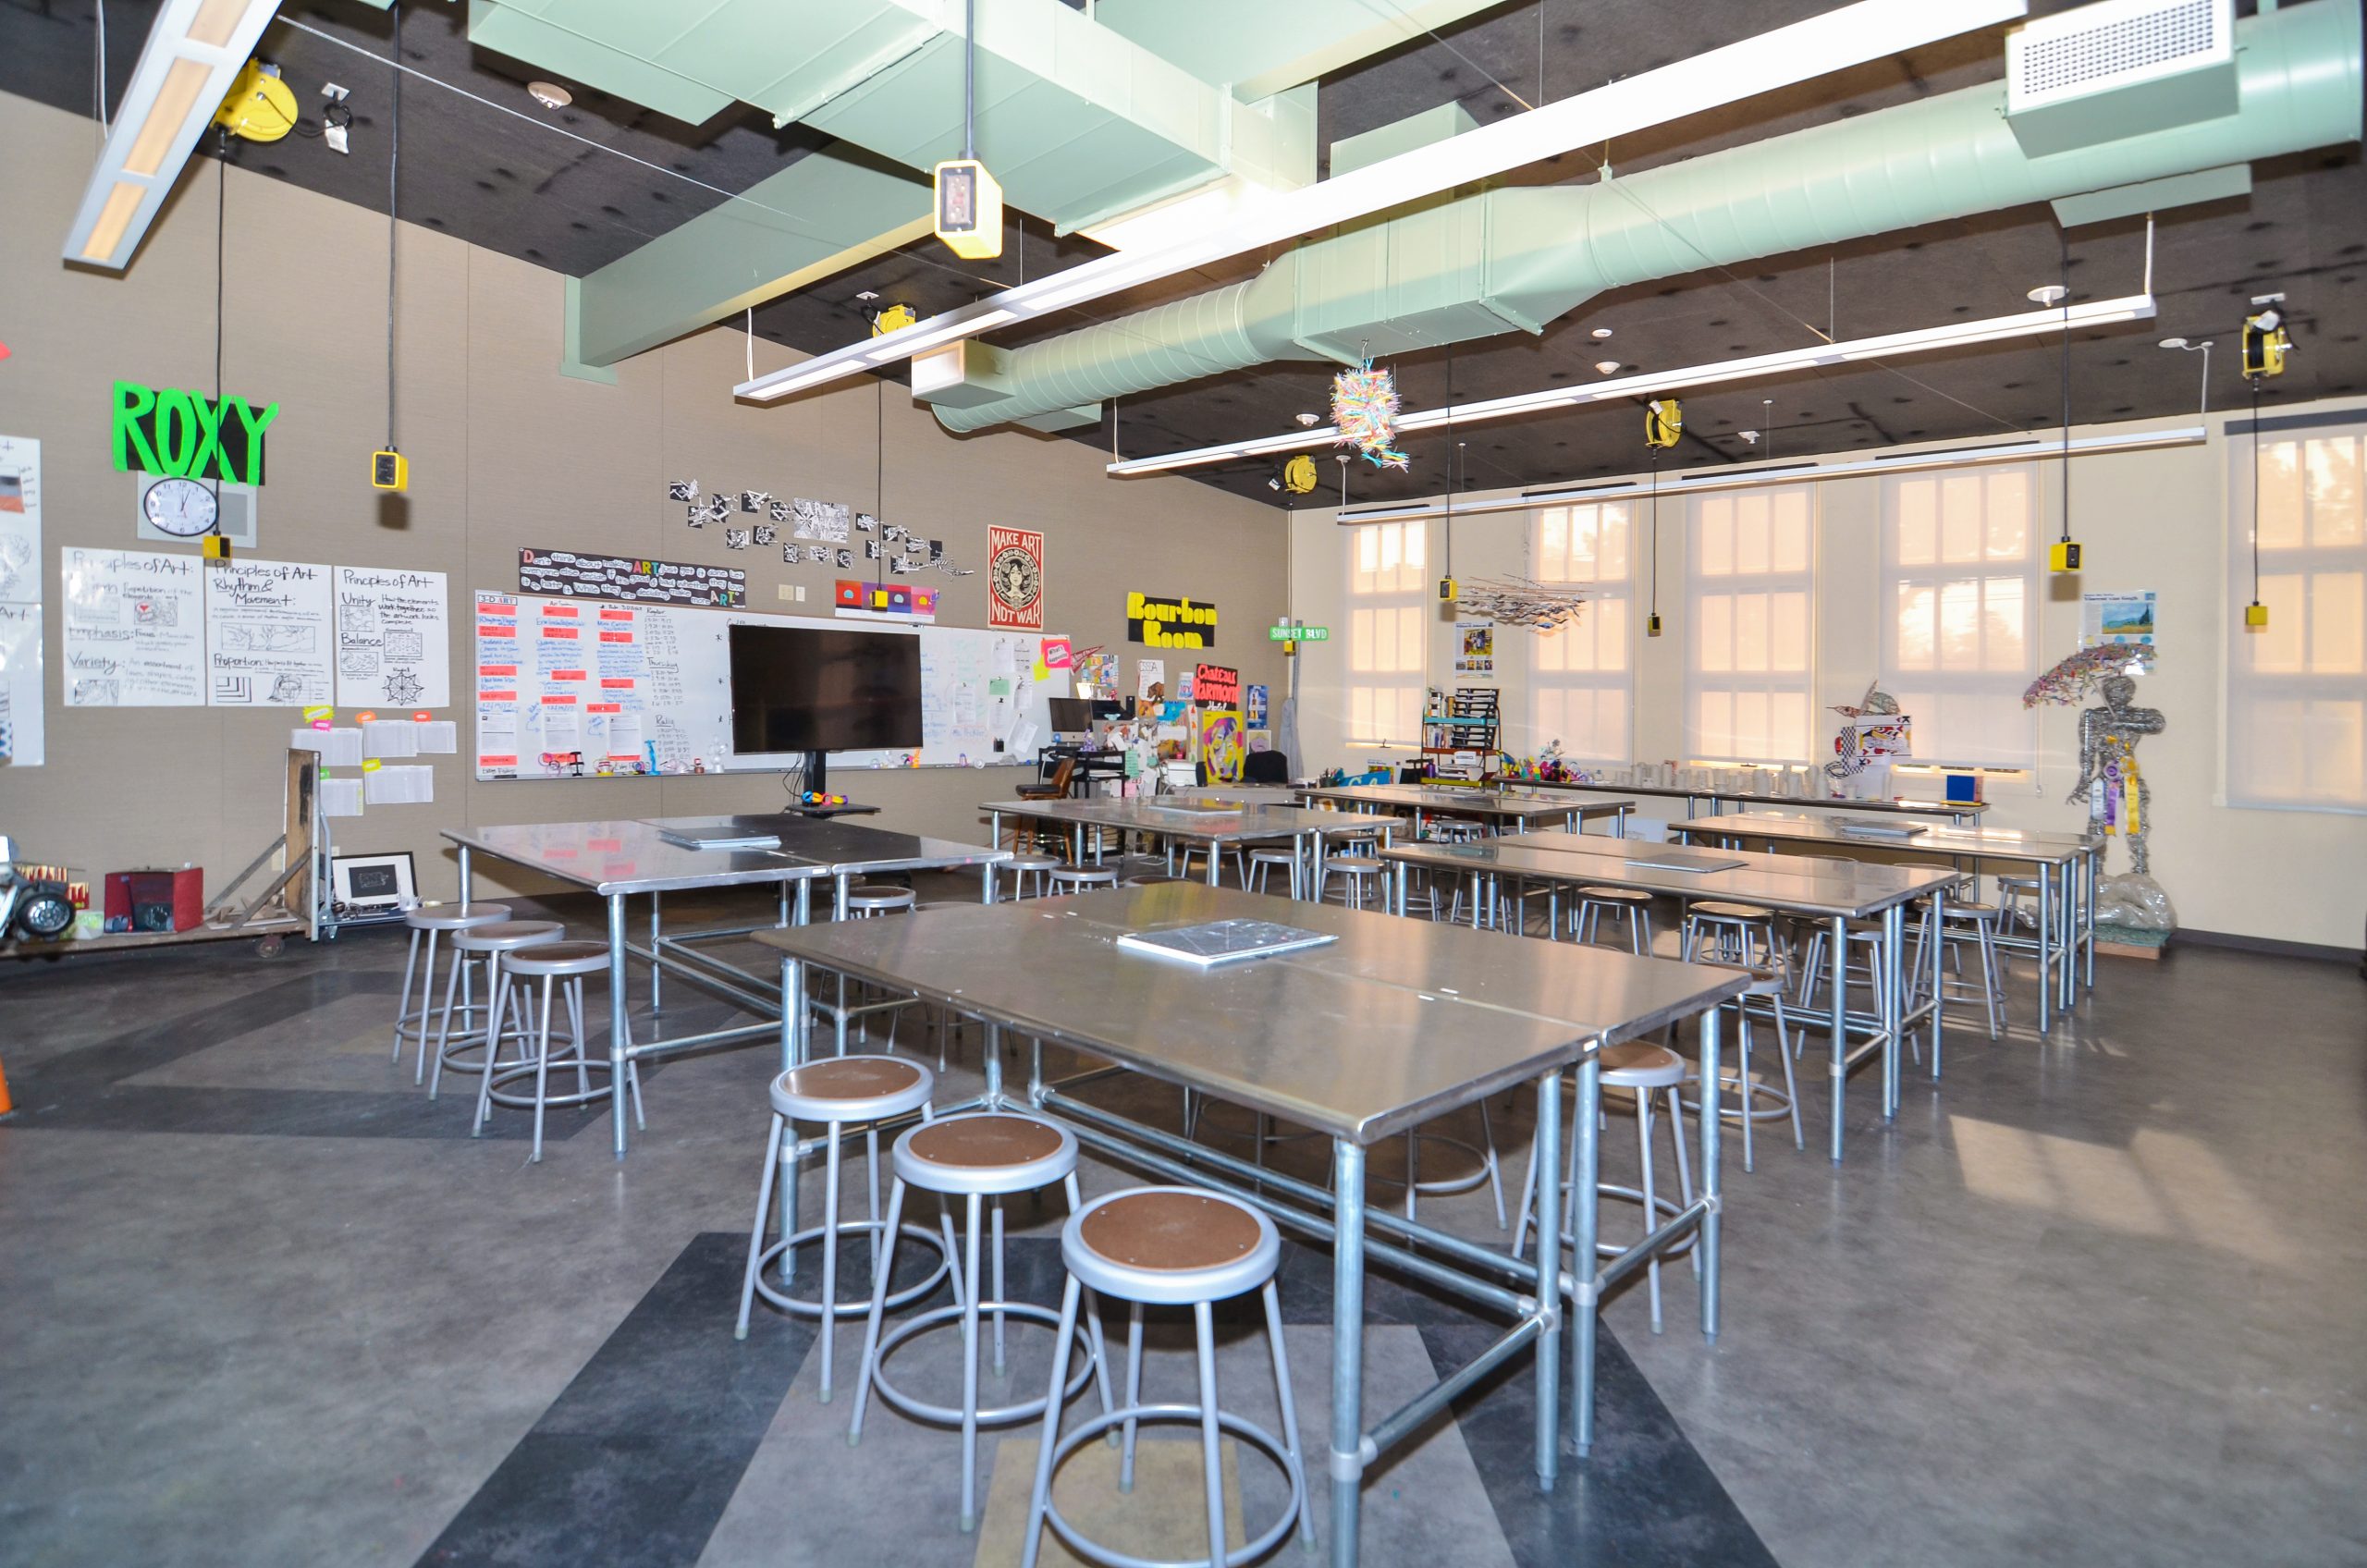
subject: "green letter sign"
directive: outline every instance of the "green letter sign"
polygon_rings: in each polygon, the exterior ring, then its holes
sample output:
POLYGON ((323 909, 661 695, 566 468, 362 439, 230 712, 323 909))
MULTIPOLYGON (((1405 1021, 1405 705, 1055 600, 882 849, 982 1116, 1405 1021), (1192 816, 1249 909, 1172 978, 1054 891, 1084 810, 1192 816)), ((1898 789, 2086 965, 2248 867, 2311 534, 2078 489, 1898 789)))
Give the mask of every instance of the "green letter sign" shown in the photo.
POLYGON ((245 399, 230 396, 217 401, 196 392, 157 390, 119 380, 114 384, 113 459, 117 469, 176 477, 214 478, 226 483, 253 485, 264 482, 264 434, 279 412, 278 404, 268 405, 258 414, 245 399))

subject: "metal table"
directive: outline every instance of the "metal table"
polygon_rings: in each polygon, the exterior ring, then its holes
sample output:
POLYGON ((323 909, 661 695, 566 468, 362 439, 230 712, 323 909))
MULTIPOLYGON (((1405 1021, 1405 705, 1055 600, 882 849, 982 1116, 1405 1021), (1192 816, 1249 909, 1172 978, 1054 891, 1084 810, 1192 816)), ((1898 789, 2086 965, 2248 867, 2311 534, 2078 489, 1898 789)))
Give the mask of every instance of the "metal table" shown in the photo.
MULTIPOLYGON (((1599 1047, 1702 1014, 1701 1183, 1697 1200, 1648 1238, 1656 1246, 1698 1232, 1704 1334, 1717 1333, 1719 1264, 1717 1004, 1743 990, 1740 972, 1567 946, 1515 944, 1447 926, 1180 882, 932 913, 915 919, 761 932, 756 939, 782 953, 783 1064, 804 1061, 810 1048, 807 970, 837 972, 975 1016, 987 1026, 986 1103, 1059 1117, 1095 1149, 1174 1181, 1221 1187, 1334 1251, 1331 1560, 1344 1566, 1357 1562, 1361 1481, 1367 1467, 1526 1346, 1537 1347, 1536 1475, 1550 1488, 1557 1469, 1562 1302, 1574 1304, 1575 1439, 1582 1456, 1590 1448, 1596 1304, 1601 1292, 1644 1261, 1641 1246, 1542 1290, 1543 1267, 1365 1206, 1365 1158, 1370 1145, 1503 1088, 1535 1082, 1539 1237, 1559 1236, 1562 1077, 1576 1067, 1576 1193, 1592 1194, 1598 1174, 1599 1047), (1361 1403, 1366 1256, 1510 1316, 1514 1327, 1478 1357, 1367 1430, 1361 1403), (1308 1127, 1333 1140, 1334 1181, 1329 1191, 1123 1119, 1077 1097, 1084 1082, 1126 1069, 1308 1127), (1287 920, 1339 937, 1330 946, 1205 970, 1115 948, 1125 933, 1237 917, 1287 920), (1049 1040, 1119 1064, 1057 1084, 1043 1077, 1041 1043, 1049 1040), (1026 1093, 1009 1095, 1000 1077, 1004 1030, 1034 1040, 1026 1093), (1294 1029, 1294 1020, 1353 1020, 1351 1028, 1294 1029)), ((1572 1257, 1595 1263, 1595 1205, 1577 1204, 1572 1257)), ((784 1223, 794 1227, 794 1159, 783 1173, 784 1223)))
POLYGON ((1961 870, 1977 873, 1982 861, 2030 866, 2039 881, 2039 918, 2034 938, 2000 931, 1998 942, 2010 949, 2033 951, 2039 966, 2037 1028, 2042 1036, 2051 1031, 2053 1011, 2072 1007, 2078 984, 2092 985, 2094 891, 2103 842, 2101 836, 2041 833, 2004 827, 1932 827, 1904 838, 1849 831, 1842 819, 1800 817, 1773 813, 1739 813, 1698 819, 1672 828, 1721 839, 1813 845, 1815 852, 1879 862, 1895 854, 1945 859, 1961 870), (2086 965, 2083 977, 2079 960, 2084 948, 2086 965))
POLYGON ((1393 784, 1305 788, 1298 792, 1305 798, 1329 800, 1364 811, 1411 812, 1418 838, 1428 816, 1478 818, 1490 823, 1497 831, 1529 832, 1534 825, 1546 824, 1576 832, 1585 822, 1605 817, 1614 821, 1614 835, 1623 831, 1632 801, 1584 802, 1531 795, 1493 788, 1441 789, 1414 785, 1393 784))
MULTIPOLYGON (((991 840, 1000 843, 1003 815, 1066 825, 1071 829, 1073 864, 1085 863, 1086 828, 1106 828, 1208 845, 1207 883, 1218 884, 1218 849, 1289 839, 1294 847, 1291 894, 1297 899, 1306 888, 1321 894, 1325 838, 1375 830, 1371 821, 1283 804, 1239 802, 1216 794, 1189 791, 1147 798, 989 801, 978 808, 989 815, 991 840)), ((1094 834, 1093 863, 1100 864, 1099 834, 1094 834)), ((1384 825, 1377 829, 1385 842, 1393 829, 1384 825)))
MULTIPOLYGON (((626 965, 628 955, 649 961, 653 1013, 659 1006, 658 976, 667 968, 770 1020, 779 1017, 779 999, 765 978, 688 949, 688 942, 751 934, 757 927, 733 927, 669 938, 661 933, 661 894, 670 890, 772 885, 780 889, 780 921, 803 924, 810 917, 812 884, 826 877, 836 882, 835 912, 843 917, 847 888, 859 875, 990 864, 1009 857, 1006 851, 790 815, 511 825, 444 830, 458 851, 460 897, 464 908, 472 897, 473 856, 489 855, 598 894, 607 903, 612 1116, 616 1158, 622 1158, 627 1149, 626 1061, 753 1038, 774 1032, 771 1021, 628 1045, 626 965), (660 829, 728 827, 779 835, 779 849, 701 850, 668 842, 660 829), (627 899, 643 893, 650 897, 650 947, 634 947, 626 936, 627 899)), ((993 876, 983 877, 985 900, 993 898, 993 876)))
POLYGON ((1955 802, 1888 798, 1858 801, 1763 794, 1756 792, 1690 789, 1679 786, 1603 782, 1588 783, 1524 779, 1518 781, 1520 788, 1557 790, 1589 791, 1686 801, 1688 819, 1699 816, 1697 806, 1706 801, 1712 808, 1711 815, 1721 815, 1715 808, 1722 802, 1736 802, 1744 805, 1861 812, 1907 815, 1944 816, 1960 826, 1990 810, 1989 802, 1955 802))
MULTIPOLYGON (((1831 1038, 1830 1158, 1837 1164, 1844 1158, 1847 1073, 1877 1051, 1883 1059, 1884 1118, 1895 1117, 1901 1099, 1901 1042, 1928 1022, 1931 1075, 1936 1082, 1941 1073, 1940 941, 1926 939, 1930 988, 1922 1002, 1911 1005, 1903 953, 1907 906, 1928 896, 1927 935, 1940 930, 1946 893, 1962 879, 1958 872, 1937 868, 1827 863, 1740 851, 1710 851, 1555 831, 1461 845, 1403 845, 1382 851, 1395 864, 1394 908, 1405 912, 1406 870, 1417 866, 1471 876, 1476 927, 1483 908, 1493 911, 1495 879, 1508 876, 1558 887, 1609 886, 1690 900, 1715 900, 1755 905, 1826 925, 1832 992, 1826 1018, 1831 1038), (1890 959, 1871 1014, 1852 1014, 1846 1007, 1846 926, 1851 920, 1878 918, 1883 923, 1890 959)), ((1549 912, 1549 929, 1558 933, 1558 892, 1549 912)))

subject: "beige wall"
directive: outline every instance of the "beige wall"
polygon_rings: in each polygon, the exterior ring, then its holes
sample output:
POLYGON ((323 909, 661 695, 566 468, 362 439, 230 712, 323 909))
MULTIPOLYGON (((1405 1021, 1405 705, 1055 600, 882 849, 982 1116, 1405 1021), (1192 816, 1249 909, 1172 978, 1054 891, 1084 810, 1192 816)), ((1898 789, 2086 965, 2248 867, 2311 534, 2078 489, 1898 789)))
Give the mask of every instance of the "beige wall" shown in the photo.
MULTIPOLYGON (((2140 753, 2155 809, 2149 839, 2154 872, 2189 928, 2356 949, 2367 903, 2367 815, 2229 808, 2221 803, 2224 617, 2239 611, 2245 585, 2226 582, 2228 462, 2247 460, 2249 437, 2226 438, 2226 415, 2214 411, 2204 445, 2074 459, 2070 506, 2090 564, 2079 576, 2044 579, 2040 668, 2077 647, 2081 591, 2157 590, 2165 655, 2139 699, 2164 711, 2168 728, 2140 753)), ((1855 701, 1878 666, 1881 480, 1868 477, 1818 484, 1816 676, 1820 704, 1855 701)), ((1306 646, 1300 733, 1306 762, 1317 767, 1349 759, 1341 695, 1345 666, 1345 535, 1328 509, 1296 513, 1293 529, 1292 614, 1333 628, 1340 641, 1306 646)), ((1683 757, 1685 511, 1682 502, 1662 501, 1662 639, 1647 639, 1640 607, 1630 619, 1636 681, 1634 757, 1672 761, 1683 757)), ((2077 777, 2077 709, 2041 709, 2039 767, 2019 785, 1992 780, 1990 822, 2067 830, 2084 821, 2084 810, 2063 803, 2077 777)), ((1527 512, 1458 518, 1453 530, 1455 573, 1465 579, 1522 570, 1527 512)), ((1526 632, 1499 631, 1498 658, 1512 750, 1529 751, 1548 738, 1527 734, 1526 632)), ((1451 685, 1452 612, 1440 611, 1429 652, 1429 683, 1451 685)), ((2053 538, 2062 515, 2055 468, 2041 465, 2042 525, 2053 538)), ((2077 434, 2193 424, 2189 418, 2081 428, 2077 434)), ((2307 405, 2311 412, 2367 406, 2367 398, 2307 405)), ((2128 869, 2116 845, 2108 869, 2128 869)), ((1834 716, 1820 713, 1829 741, 1834 716)))
MULTIPOLYGON (((384 222, 365 211, 232 168, 227 175, 225 391, 281 404, 259 506, 261 557, 339 565, 414 567, 448 572, 455 638, 450 655, 463 755, 436 758, 435 804, 380 808, 336 826, 341 851, 412 851, 427 894, 448 892, 453 876, 441 828, 466 824, 701 814, 762 808, 782 798, 774 775, 627 780, 474 782, 468 769, 470 603, 478 587, 516 591, 516 549, 530 545, 745 566, 753 610, 828 616, 834 569, 782 566, 777 550, 725 551, 717 530, 689 531, 663 490, 671 478, 845 500, 871 508, 876 395, 868 379, 773 409, 735 404, 746 341, 737 331, 712 329, 623 363, 613 386, 560 376, 562 276, 418 227, 399 230, 399 444, 411 464, 410 495, 386 505, 366 484, 366 457, 385 437, 384 222), (782 583, 805 584, 804 605, 779 600, 782 583)), ((0 830, 16 835, 25 854, 90 871, 197 862, 217 889, 277 833, 288 709, 65 709, 60 683, 58 552, 66 545, 176 551, 135 539, 135 480, 111 468, 109 388, 118 376, 166 388, 213 386, 215 166, 197 165, 123 277, 75 270, 57 256, 97 143, 91 121, 0 93, 9 214, 0 226, 0 328, 14 355, 0 365, 0 433, 42 440, 46 598, 46 766, 0 771, 0 830)), ((886 393, 885 518, 942 539, 964 565, 982 565, 989 522, 1036 528, 1046 534, 1047 629, 1119 652, 1129 683, 1142 648, 1124 643, 1123 597, 1128 589, 1213 599, 1223 617, 1217 656, 1257 682, 1282 673, 1262 631, 1282 610, 1282 514, 1185 480, 1111 481, 1092 446, 1009 431, 956 440, 892 385, 886 393)), ((837 789, 883 808, 879 825, 982 841, 977 802, 1009 794, 1021 773, 999 768, 836 772, 837 789)), ((986 625, 984 575, 943 580, 941 624, 986 625)), ((760 370, 793 357, 760 341, 760 370)))

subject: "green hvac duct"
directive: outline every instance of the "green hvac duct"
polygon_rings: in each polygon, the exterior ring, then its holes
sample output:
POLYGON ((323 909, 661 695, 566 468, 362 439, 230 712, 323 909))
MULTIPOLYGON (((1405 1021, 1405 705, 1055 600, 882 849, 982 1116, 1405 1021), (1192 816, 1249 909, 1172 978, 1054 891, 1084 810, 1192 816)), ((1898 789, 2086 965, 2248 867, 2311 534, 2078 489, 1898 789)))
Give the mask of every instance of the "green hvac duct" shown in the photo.
POLYGON ((960 384, 928 395, 947 429, 969 431, 1061 413, 1074 421, 1098 401, 1279 360, 1352 359, 1364 348, 1378 355, 1540 327, 1599 293, 1639 282, 2357 140, 2361 132, 2361 15, 2357 0, 2312 0, 2245 19, 2238 25, 2238 113, 2032 157, 2010 127, 2002 80, 1593 185, 1495 189, 1305 242, 1280 256, 1257 277, 1024 347, 976 356, 982 387, 960 384))

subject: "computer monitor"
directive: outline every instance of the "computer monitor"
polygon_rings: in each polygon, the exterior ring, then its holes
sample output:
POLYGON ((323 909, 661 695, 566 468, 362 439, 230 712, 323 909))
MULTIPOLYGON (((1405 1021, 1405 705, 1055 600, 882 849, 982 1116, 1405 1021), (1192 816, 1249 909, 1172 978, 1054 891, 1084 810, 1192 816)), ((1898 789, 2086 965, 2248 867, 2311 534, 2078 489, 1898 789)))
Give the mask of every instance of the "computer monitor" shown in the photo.
POLYGON ((1095 704, 1089 699, 1054 697, 1049 699, 1051 729, 1057 734, 1084 734, 1089 732, 1094 717, 1095 704))

